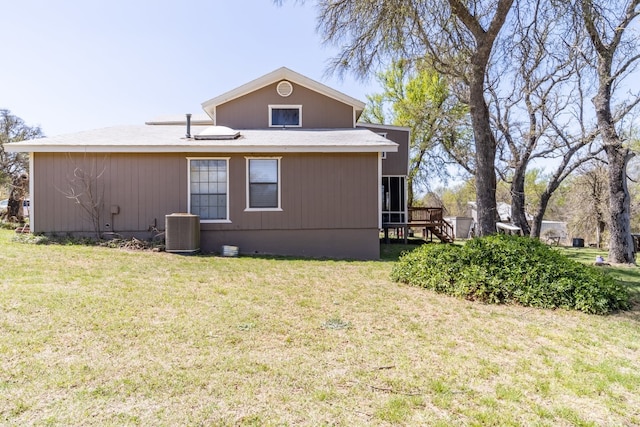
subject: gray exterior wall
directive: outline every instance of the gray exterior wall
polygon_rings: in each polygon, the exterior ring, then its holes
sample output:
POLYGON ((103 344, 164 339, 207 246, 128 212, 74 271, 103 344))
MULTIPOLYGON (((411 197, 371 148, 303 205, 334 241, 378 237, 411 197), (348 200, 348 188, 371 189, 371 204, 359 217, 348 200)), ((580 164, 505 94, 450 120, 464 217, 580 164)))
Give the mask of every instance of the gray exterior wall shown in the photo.
POLYGON ((382 168, 382 175, 387 176, 404 176, 408 174, 409 156, 409 140, 410 136, 409 131, 400 128, 386 127, 384 129, 378 126, 369 126, 363 123, 358 123, 356 127, 368 129, 376 133, 382 133, 386 134, 386 138, 398 144, 398 152, 386 152, 386 157, 383 161, 382 168))
POLYGON ((77 203, 65 196, 74 180, 74 170, 81 170, 98 177, 94 186, 94 193, 102 197, 101 222, 103 231, 113 231, 126 236, 148 237, 150 225, 163 229, 166 214, 188 211, 188 157, 229 157, 229 189, 230 223, 201 223, 201 246, 204 252, 218 252, 222 244, 239 246, 241 253, 260 253, 345 258, 374 259, 379 257, 378 219, 378 153, 348 154, 271 154, 267 157, 281 156, 281 171, 282 211, 246 212, 246 154, 72 154, 34 153, 31 177, 33 188, 32 200, 36 200, 32 208, 34 232, 88 234, 93 230, 90 219, 77 203), (118 214, 111 215, 111 206, 118 206, 118 214))
POLYGON ((293 93, 287 97, 282 97, 276 92, 277 82, 256 91, 218 106, 216 110, 216 125, 227 126, 236 129, 265 129, 269 127, 269 105, 302 105, 302 128, 318 129, 331 128, 354 128, 354 116, 353 107, 308 89, 293 82, 293 93))

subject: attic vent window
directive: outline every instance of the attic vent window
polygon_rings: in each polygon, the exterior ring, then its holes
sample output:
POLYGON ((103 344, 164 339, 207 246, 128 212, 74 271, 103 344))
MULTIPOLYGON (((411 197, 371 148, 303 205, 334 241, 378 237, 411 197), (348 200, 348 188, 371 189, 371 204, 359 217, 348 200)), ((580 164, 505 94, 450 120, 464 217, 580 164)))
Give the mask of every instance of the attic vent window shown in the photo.
POLYGON ((291 95, 293 91, 293 87, 291 83, 288 81, 284 80, 280 82, 279 82, 277 86, 277 93, 282 97, 287 97, 291 95))
POLYGON ((269 105, 269 127, 280 127, 284 128, 289 127, 302 127, 302 105, 269 105))

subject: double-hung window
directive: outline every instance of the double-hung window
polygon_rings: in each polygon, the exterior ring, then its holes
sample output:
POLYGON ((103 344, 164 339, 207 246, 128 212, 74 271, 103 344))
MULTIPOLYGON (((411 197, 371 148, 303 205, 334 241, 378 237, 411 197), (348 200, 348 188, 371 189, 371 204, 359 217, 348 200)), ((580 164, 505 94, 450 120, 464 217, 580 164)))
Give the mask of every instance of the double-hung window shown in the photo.
POLYGON ((280 162, 281 158, 247 158, 247 210, 281 210, 280 168, 280 162))
POLYGON ((189 158, 189 212, 200 216, 201 221, 206 222, 228 222, 229 218, 228 187, 228 169, 229 158, 189 158))

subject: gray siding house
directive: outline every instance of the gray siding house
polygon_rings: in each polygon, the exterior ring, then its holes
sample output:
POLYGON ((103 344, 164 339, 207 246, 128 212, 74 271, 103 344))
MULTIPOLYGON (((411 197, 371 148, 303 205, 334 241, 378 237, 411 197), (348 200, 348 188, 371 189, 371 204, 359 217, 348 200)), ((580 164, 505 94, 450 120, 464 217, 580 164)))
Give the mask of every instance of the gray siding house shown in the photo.
MULTIPOLYGON (((32 232, 82 235, 92 233, 92 222, 75 201, 65 196, 80 176, 92 178, 94 198, 98 198, 102 230, 128 236, 149 237, 152 226, 163 230, 166 216, 175 213, 189 213, 199 216, 200 247, 203 252, 218 252, 223 245, 239 246, 241 253, 364 259, 379 259, 379 231, 382 226, 385 203, 404 196, 408 158, 408 129, 385 126, 357 124, 365 104, 286 68, 281 68, 242 86, 203 103, 204 114, 188 117, 181 115, 155 119, 143 125, 108 128, 8 144, 8 151, 30 153, 30 195, 32 203, 30 222, 32 232), (390 176, 397 189, 388 190, 390 176)), ((406 212, 406 203, 395 207, 406 212)))

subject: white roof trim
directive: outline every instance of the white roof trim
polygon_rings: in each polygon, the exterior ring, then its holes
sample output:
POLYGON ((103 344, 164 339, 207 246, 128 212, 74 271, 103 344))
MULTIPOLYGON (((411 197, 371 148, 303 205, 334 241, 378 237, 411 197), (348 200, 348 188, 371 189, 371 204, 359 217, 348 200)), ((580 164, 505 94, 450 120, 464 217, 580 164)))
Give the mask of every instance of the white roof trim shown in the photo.
POLYGON ((87 153, 91 152, 100 153, 207 153, 211 154, 218 153, 333 153, 356 153, 393 152, 397 151, 397 147, 385 147, 357 146, 341 147, 333 145, 317 145, 261 146, 245 144, 231 146, 220 144, 184 144, 171 146, 156 146, 152 147, 145 145, 111 146, 104 145, 97 147, 80 147, 76 145, 41 146, 35 145, 14 151, 34 153, 38 152, 61 153, 71 153, 76 152, 87 153))
POLYGON ((274 71, 216 97, 202 103, 203 108, 213 119, 216 106, 220 105, 274 83, 283 80, 287 80, 337 100, 351 106, 355 109, 360 111, 364 109, 365 103, 349 96, 332 88, 293 71, 285 67, 282 67, 274 71))
MULTIPOLYGON (((78 133, 6 144, 5 149, 9 152, 45 152, 58 153, 62 152, 133 153, 280 153, 334 153, 343 152, 354 153, 397 152, 398 148, 397 144, 366 129, 288 130, 241 130, 239 138, 231 140, 199 140, 181 137, 184 128, 180 126, 122 126, 78 133)), ((193 127, 194 133, 201 130, 201 127, 193 127)))
POLYGON ((383 129, 390 130, 394 130, 411 131, 411 127, 382 124, 377 124, 369 123, 357 122, 356 127, 368 128, 383 129))

